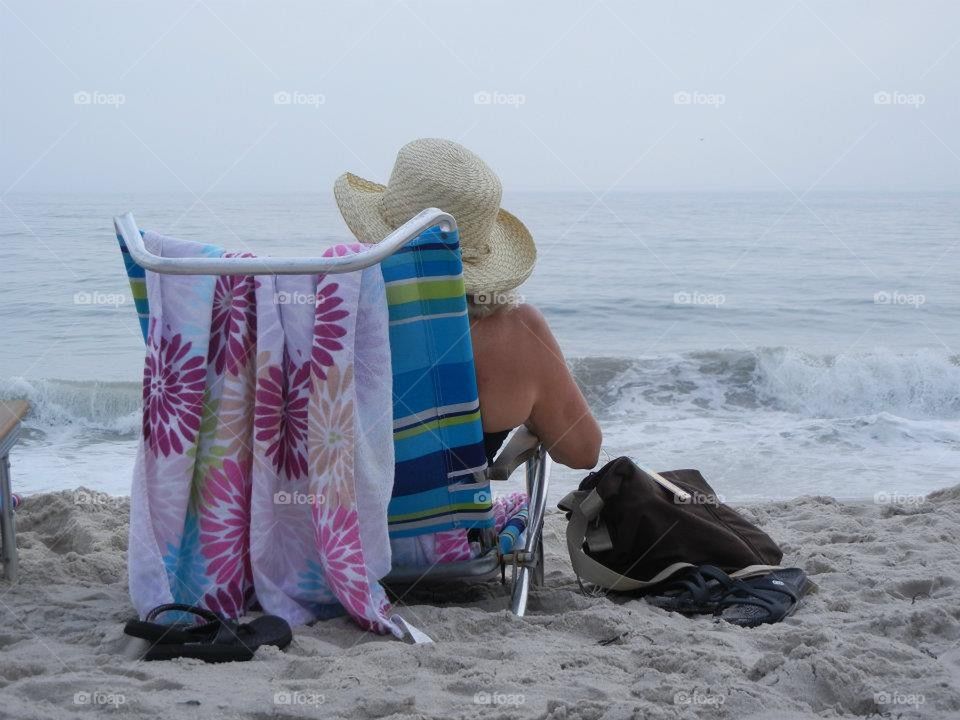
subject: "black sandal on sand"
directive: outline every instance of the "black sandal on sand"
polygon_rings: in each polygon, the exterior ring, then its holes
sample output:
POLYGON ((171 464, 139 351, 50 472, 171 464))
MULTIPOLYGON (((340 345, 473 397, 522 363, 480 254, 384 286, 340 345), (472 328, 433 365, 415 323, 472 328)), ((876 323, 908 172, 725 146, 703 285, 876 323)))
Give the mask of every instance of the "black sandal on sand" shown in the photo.
POLYGON ((163 660, 181 657, 197 658, 211 663, 250 660, 260 645, 273 645, 283 650, 292 640, 292 632, 286 621, 276 616, 264 615, 244 624, 224 619, 205 609, 181 604, 167 604, 153 609, 143 621, 137 619, 129 620, 124 629, 126 634, 150 641, 151 645, 143 658, 147 660, 163 660), (157 616, 170 610, 193 614, 208 622, 194 626, 185 623, 165 624, 152 622, 157 616))
POLYGON ((144 620, 137 618, 132 619, 127 622, 124 629, 125 634, 150 641, 152 643, 173 643, 194 642, 214 636, 221 625, 221 618, 213 612, 199 607, 176 603, 159 606, 150 611, 144 620), (153 622, 158 616, 167 612, 178 612, 190 614, 207 621, 203 624, 191 623, 183 621, 174 623, 161 623, 153 622))
POLYGON ((742 627, 755 627, 762 624, 778 622, 793 614, 799 605, 802 597, 813 585, 808 579, 804 571, 798 568, 784 568, 765 575, 744 580, 736 580, 725 595, 720 599, 714 612, 717 617, 742 627))
POLYGON ((685 614, 704 614, 714 612, 720 600, 736 582, 716 566, 704 565, 697 567, 690 567, 680 572, 651 594, 644 596, 647 602, 662 609, 685 614))

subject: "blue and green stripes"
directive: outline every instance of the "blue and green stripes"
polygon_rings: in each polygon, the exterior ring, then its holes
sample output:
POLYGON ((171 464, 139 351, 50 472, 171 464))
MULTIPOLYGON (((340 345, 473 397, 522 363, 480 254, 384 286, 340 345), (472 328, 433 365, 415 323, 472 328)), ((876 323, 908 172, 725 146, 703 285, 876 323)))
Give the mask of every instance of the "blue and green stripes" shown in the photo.
POLYGON ((389 524, 391 537, 407 537, 460 528, 493 528, 490 487, 483 475, 486 465, 478 397, 457 233, 447 233, 433 227, 382 263, 389 311, 394 394, 394 440, 396 467, 393 497, 389 507, 389 524))
MULTIPOLYGON (((122 237, 118 233, 117 238, 119 243, 136 310, 145 342, 147 338, 149 326, 149 309, 144 268, 135 263, 122 237)), ((144 231, 140 231, 142 237, 144 231)))

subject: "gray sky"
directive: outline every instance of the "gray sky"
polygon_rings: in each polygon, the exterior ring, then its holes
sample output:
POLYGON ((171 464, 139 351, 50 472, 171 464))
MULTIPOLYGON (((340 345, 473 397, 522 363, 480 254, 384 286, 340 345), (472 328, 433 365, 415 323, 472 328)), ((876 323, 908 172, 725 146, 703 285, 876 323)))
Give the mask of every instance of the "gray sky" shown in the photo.
POLYGON ((345 169, 383 182, 400 145, 418 136, 441 136, 459 140, 488 160, 509 189, 629 190, 758 189, 960 189, 960 4, 953 2, 726 2, 650 3, 578 0, 541 2, 466 2, 404 0, 371 2, 65 2, 0 0, 0 191, 325 191, 345 169))

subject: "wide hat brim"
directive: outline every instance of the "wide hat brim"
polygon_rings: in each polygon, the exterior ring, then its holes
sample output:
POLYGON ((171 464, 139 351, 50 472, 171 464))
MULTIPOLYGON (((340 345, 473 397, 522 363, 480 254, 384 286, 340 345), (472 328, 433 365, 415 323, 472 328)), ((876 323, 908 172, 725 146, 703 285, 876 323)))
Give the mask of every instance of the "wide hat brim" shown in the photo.
MULTIPOLYGON (((536 261, 536 248, 531 234, 524 224, 512 214, 501 208, 485 245, 490 250, 477 258, 464 251, 463 272, 466 293, 470 295, 504 293, 516 288, 531 275, 536 261)), ((358 240, 365 243, 378 243, 395 229, 383 216, 380 203, 387 187, 346 172, 336 180, 334 187, 335 199, 346 224, 358 240)))

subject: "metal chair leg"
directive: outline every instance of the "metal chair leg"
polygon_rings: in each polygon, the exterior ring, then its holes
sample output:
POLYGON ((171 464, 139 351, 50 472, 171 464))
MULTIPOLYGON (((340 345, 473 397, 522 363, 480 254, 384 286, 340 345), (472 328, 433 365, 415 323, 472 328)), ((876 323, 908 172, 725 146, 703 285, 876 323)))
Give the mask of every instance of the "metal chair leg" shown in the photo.
POLYGON ((542 583, 543 574, 542 531, 549 479, 549 471, 550 459, 545 449, 541 446, 538 450, 537 455, 526 463, 526 477, 529 515, 526 536, 522 553, 522 560, 516 570, 511 600, 511 611, 519 617, 525 615, 531 581, 537 580, 542 583))
POLYGON ((8 455, 4 454, 0 460, 0 505, 0 538, 2 538, 2 557, 4 578, 12 582, 16 582, 18 575, 18 557, 16 543, 15 521, 10 478, 10 468, 8 455))

